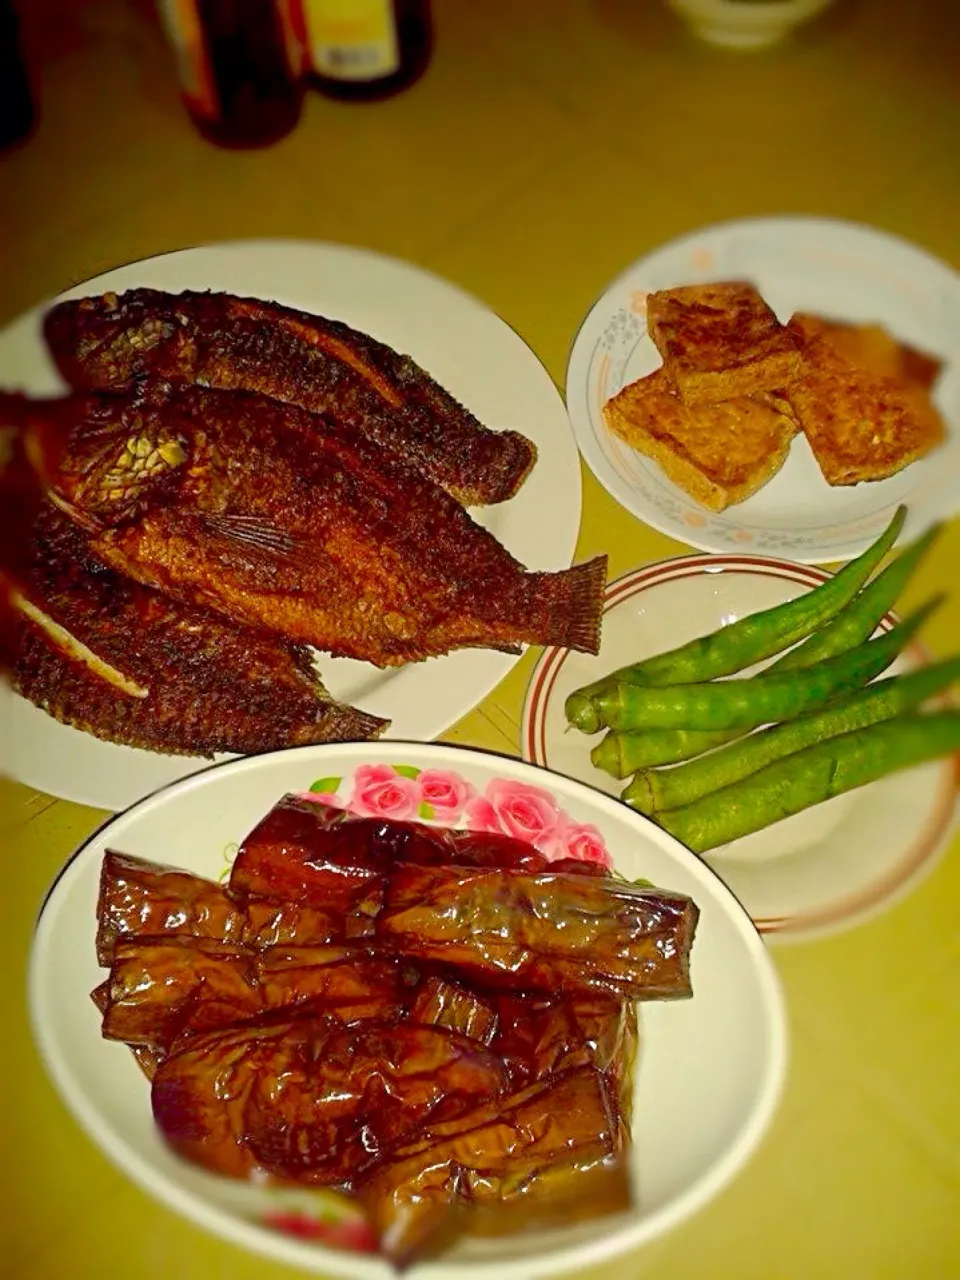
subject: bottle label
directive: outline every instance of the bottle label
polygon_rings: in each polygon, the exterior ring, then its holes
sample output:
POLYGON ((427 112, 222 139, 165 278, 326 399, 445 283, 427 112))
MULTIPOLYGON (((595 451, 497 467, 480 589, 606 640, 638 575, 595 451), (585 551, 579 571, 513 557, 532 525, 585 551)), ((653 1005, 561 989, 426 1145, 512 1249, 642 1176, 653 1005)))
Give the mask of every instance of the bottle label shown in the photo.
POLYGON ((209 54, 195 0, 160 0, 159 11, 170 43, 176 55, 181 89, 191 109, 196 115, 215 121, 219 115, 219 106, 209 54))
POLYGON ((303 0, 303 12, 310 65, 319 74, 336 80, 362 82, 382 79, 400 69, 400 52, 392 0, 303 0))

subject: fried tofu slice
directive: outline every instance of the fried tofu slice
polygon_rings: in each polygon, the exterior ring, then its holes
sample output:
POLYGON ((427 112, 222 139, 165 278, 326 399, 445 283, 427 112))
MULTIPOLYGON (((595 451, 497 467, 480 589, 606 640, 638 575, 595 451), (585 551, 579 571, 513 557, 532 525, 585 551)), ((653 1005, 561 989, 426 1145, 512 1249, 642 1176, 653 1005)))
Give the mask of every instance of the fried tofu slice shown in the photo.
POLYGON ((718 512, 751 496, 774 476, 786 459, 798 425, 769 402, 742 396, 719 403, 693 407, 683 402, 663 367, 626 387, 604 405, 603 414, 610 430, 632 448, 656 461, 671 480, 704 507, 718 512))
POLYGON ((923 387, 899 377, 885 376, 857 366, 835 346, 835 335, 825 330, 805 348, 803 374, 790 385, 786 393, 826 480, 833 487, 888 478, 930 452, 945 439, 944 423, 923 387))
POLYGON ((745 281, 685 286, 647 295, 647 331, 662 357, 664 365, 682 400, 689 405, 716 403, 787 386, 798 369, 800 354, 796 335, 782 324, 755 288, 745 281))
POLYGON ((895 339, 882 325, 845 323, 809 313, 793 314, 787 326, 804 348, 820 336, 826 338, 832 347, 852 365, 878 376, 899 379, 931 391, 942 369, 942 363, 939 359, 895 339))

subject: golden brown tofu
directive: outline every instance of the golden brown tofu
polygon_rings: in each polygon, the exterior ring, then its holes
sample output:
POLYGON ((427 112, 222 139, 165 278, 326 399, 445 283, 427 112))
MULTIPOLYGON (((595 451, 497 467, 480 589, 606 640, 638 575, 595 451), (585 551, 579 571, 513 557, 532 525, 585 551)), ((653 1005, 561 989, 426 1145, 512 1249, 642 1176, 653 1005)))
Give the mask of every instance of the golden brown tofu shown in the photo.
POLYGON ((755 288, 747 282, 733 282, 693 285, 652 293, 647 298, 647 330, 662 357, 665 367, 681 398, 689 405, 713 403, 772 390, 788 385, 799 367, 799 346, 793 333, 779 321, 755 288))
POLYGON ((824 332, 806 347, 803 373, 786 392, 828 484, 837 486, 887 478, 922 457, 942 442, 945 432, 943 422, 924 389, 901 378, 882 376, 855 365, 836 347, 833 333, 824 332))
POLYGON ((803 347, 823 336, 839 354, 856 367, 878 376, 898 379, 918 385, 927 391, 931 390, 941 371, 942 363, 939 359, 897 340, 881 324, 855 324, 836 321, 808 313, 795 313, 788 325, 803 347))
POLYGON ((655 460, 673 482, 708 509, 718 511, 747 499, 772 478, 785 461, 798 425, 771 402, 742 396, 719 403, 692 407, 680 399, 663 368, 625 387, 603 407, 604 416, 609 429, 631 447, 655 460))

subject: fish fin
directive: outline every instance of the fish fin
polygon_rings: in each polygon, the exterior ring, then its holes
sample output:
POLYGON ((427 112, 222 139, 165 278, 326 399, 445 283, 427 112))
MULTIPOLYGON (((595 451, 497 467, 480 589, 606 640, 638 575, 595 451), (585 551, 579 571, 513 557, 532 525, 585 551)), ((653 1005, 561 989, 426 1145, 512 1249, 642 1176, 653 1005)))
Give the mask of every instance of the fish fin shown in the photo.
POLYGON ((88 512, 81 510, 51 487, 47 491, 47 495, 52 504, 67 516, 72 523, 87 533, 93 535, 103 532, 103 524, 88 512))
POLYGON ((279 560, 292 562, 305 552, 310 544, 307 539, 286 532, 265 518, 240 514, 202 514, 198 520, 204 531, 215 537, 267 554, 279 560))
POLYGON ((329 697, 323 700, 318 711, 317 724, 323 728, 323 741, 364 741, 378 738, 390 726, 390 721, 337 701, 329 697))
POLYGON ((37 604, 19 591, 14 591, 12 605, 41 636, 45 644, 65 661, 75 663, 89 673, 127 696, 139 699, 148 698, 150 690, 103 659, 37 604))
POLYGON ((607 572, 607 556, 603 555, 558 573, 532 575, 540 581, 536 592, 542 602, 541 613, 544 623, 544 634, 541 643, 595 654, 599 651, 601 627, 607 572))

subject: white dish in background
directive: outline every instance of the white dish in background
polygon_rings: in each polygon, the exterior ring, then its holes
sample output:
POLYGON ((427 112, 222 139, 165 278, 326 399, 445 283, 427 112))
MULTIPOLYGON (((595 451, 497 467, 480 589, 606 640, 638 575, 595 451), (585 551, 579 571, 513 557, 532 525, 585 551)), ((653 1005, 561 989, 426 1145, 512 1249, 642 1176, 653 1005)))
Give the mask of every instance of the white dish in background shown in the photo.
POLYGON ((748 50, 766 48, 786 38, 797 27, 819 15, 831 4, 833 0, 667 0, 669 7, 679 14, 695 34, 709 43, 731 48, 748 50))
POLYGON ((104 978, 95 958, 97 888, 102 858, 108 848, 175 865, 215 879, 224 875, 237 842, 287 791, 336 791, 352 807, 399 818, 416 816, 423 796, 455 826, 472 790, 490 801, 503 829, 522 830, 534 843, 581 838, 603 842, 618 871, 692 896, 701 912, 692 953, 692 999, 644 1004, 634 1110, 632 1168, 639 1199, 634 1211, 565 1230, 465 1242, 448 1258, 412 1269, 411 1277, 457 1280, 530 1280, 612 1258, 662 1234, 706 1204, 737 1174, 759 1144, 778 1102, 786 1063, 786 1024, 778 979, 767 951, 739 903, 708 868, 652 823, 589 787, 492 754, 440 745, 367 743, 308 747, 223 764, 169 786, 113 819, 90 838, 63 871, 46 900, 34 939, 28 984, 32 1027, 49 1074, 73 1114, 94 1142, 136 1183, 169 1207, 239 1245, 307 1270, 366 1280, 391 1280, 396 1274, 381 1260, 297 1238, 263 1225, 268 1215, 322 1213, 324 1196, 305 1190, 272 1190, 207 1174, 170 1153, 153 1124, 149 1085, 124 1044, 103 1041, 90 992, 104 978))
MULTIPOLYGON (((766 937, 796 941, 847 927, 891 905, 925 875, 945 847, 954 825, 958 759, 950 757, 905 771, 844 794, 703 855, 703 859, 728 885, 766 937)), ((751 613, 796 597, 829 577, 823 570, 765 557, 685 556, 653 564, 626 575, 608 585, 600 655, 592 657, 554 648, 545 651, 530 680, 522 717, 522 757, 618 798, 627 784, 592 766, 589 752, 602 735, 585 735, 567 725, 563 702, 573 690, 615 669, 676 646, 751 613)), ((890 669, 891 675, 925 661, 925 651, 915 643, 890 669)))
POLYGON ((566 403, 581 452, 598 480, 618 502, 641 520, 691 546, 711 552, 749 552, 782 555, 806 564, 851 559, 873 541, 902 502, 909 507, 902 542, 910 541, 937 519, 952 517, 960 507, 960 275, 919 248, 873 228, 826 218, 754 218, 711 226, 677 239, 638 260, 613 281, 590 311, 577 335, 567 368, 566 403), (702 507, 671 482, 653 460, 629 448, 605 427, 601 406, 627 384, 653 371, 662 361, 646 331, 645 299, 648 292, 686 284, 742 278, 753 282, 783 322, 796 310, 812 311, 849 322, 880 322, 896 337, 945 361, 934 398, 946 422, 949 437, 939 449, 887 480, 848 487, 828 486, 803 435, 797 435, 781 472, 749 499, 717 514, 702 507))
MULTIPOLYGON (((580 524, 581 478, 577 452, 561 397, 538 358, 509 326, 480 302, 446 281, 401 261, 352 247, 295 241, 253 241, 189 249, 129 264, 83 283, 40 305, 0 333, 0 387, 41 395, 57 393, 63 386, 43 343, 41 325, 44 312, 57 300, 146 286, 173 291, 213 289, 264 298, 343 321, 410 355, 489 427, 519 429, 538 446, 539 460, 514 500, 474 511, 474 516, 530 569, 559 570, 571 564, 580 524)), ((51 794, 106 809, 119 810, 156 788, 208 765, 209 760, 156 754, 108 743, 59 723, 17 696, 9 707, 6 771, 18 781, 51 794)), ((350 660, 319 657, 326 688, 336 697, 393 721, 385 737, 432 740, 481 701, 519 659, 502 652, 471 650, 388 671, 350 660)))

